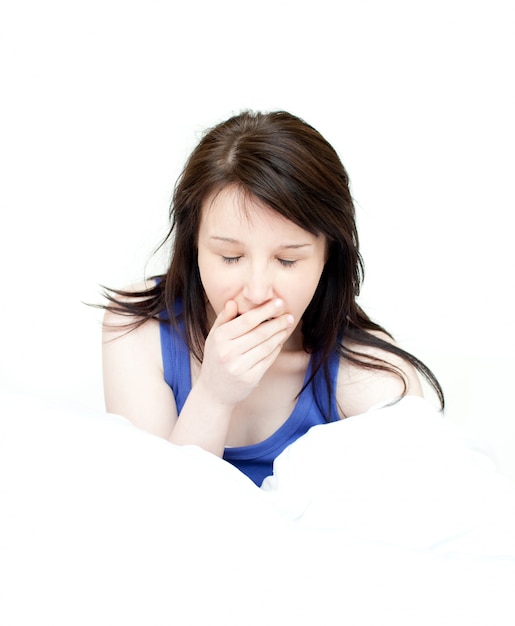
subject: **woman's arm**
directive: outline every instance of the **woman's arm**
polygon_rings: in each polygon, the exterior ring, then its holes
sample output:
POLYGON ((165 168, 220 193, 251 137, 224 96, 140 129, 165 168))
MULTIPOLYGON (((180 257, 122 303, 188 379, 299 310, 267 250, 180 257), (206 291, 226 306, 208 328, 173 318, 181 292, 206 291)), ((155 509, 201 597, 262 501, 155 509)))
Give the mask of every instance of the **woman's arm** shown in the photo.
POLYGON ((103 374, 105 403, 107 411, 126 417, 137 426, 149 432, 168 439, 177 420, 177 410, 173 392, 164 380, 160 345, 159 322, 151 319, 131 330, 125 325, 132 321, 129 317, 106 311, 104 318, 104 328, 102 340, 103 374))
POLYGON ((129 331, 122 325, 127 324, 128 318, 108 311, 105 315, 103 339, 103 369, 105 402, 107 411, 127 417, 132 423, 146 431, 165 438, 174 443, 197 445, 220 456, 223 454, 232 408, 215 402, 200 382, 194 385, 178 420, 176 402, 172 391, 164 379, 161 353, 159 324, 158 320, 150 320, 129 331))
POLYGON ((151 319, 129 331, 126 323, 134 320, 129 317, 106 310, 104 321, 103 346, 104 390, 107 411, 128 417, 135 425, 178 444, 193 444, 222 457, 234 407, 249 395, 278 355, 282 345, 291 332, 292 322, 288 314, 273 316, 282 313, 283 305, 269 302, 238 317, 234 302, 229 302, 217 318, 206 341, 204 360, 178 419, 176 403, 172 391, 164 380, 160 341, 159 321, 151 319))

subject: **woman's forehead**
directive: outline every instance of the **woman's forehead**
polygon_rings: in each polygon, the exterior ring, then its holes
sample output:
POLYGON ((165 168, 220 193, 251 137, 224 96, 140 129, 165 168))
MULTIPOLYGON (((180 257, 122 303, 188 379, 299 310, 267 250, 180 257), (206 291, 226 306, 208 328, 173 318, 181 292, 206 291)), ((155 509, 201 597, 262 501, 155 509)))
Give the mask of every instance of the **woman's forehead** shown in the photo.
POLYGON ((202 203, 202 207, 203 213, 212 210, 214 208, 219 210, 227 207, 232 209, 236 209, 248 214, 251 209, 258 207, 267 208, 273 210, 269 207, 250 191, 236 184, 229 184, 208 193, 202 203))
POLYGON ((209 195, 202 204, 202 222, 217 223, 231 223, 235 226, 250 227, 261 222, 284 228, 301 229, 296 224, 265 203, 250 192, 235 185, 231 185, 220 189, 209 195))

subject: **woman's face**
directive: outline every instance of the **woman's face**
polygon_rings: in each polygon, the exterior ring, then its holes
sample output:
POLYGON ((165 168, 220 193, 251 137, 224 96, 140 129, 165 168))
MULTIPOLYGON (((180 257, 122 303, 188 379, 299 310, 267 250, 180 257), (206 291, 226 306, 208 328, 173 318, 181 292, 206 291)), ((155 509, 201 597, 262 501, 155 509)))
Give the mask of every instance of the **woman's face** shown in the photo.
POLYGON ((324 236, 315 236, 296 225, 251 196, 245 196, 237 187, 229 186, 210 196, 203 203, 198 239, 198 262, 202 283, 212 311, 208 311, 211 323, 223 309, 228 300, 237 302, 238 314, 242 314, 274 298, 281 298, 285 304, 284 312, 292 313, 297 326, 313 296, 321 276, 326 259, 326 241, 324 236))

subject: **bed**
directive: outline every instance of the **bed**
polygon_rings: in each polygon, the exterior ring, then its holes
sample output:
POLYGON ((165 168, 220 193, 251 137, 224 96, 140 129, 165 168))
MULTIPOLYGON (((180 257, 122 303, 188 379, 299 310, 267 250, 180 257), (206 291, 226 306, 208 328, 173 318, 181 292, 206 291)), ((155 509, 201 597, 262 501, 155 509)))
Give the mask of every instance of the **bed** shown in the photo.
POLYGON ((0 395, 0 623, 4 626, 51 625, 229 625, 342 624, 356 626, 389 623, 400 625, 515 625, 515 484, 498 472, 484 445, 449 423, 427 401, 413 397, 331 425, 317 426, 283 452, 274 465, 274 474, 259 488, 226 462, 194 446, 179 447, 137 429, 122 417, 1 390, 0 395))

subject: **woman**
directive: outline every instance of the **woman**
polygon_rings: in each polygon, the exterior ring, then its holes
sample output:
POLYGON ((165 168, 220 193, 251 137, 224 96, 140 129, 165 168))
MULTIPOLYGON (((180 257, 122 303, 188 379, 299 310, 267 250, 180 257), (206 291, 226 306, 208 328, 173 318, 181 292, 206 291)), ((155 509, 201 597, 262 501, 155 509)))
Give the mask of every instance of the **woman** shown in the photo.
POLYGON ((422 395, 417 369, 435 388, 443 407, 443 394, 435 377, 419 360, 397 347, 386 331, 369 319, 356 302, 363 274, 353 207, 346 171, 333 148, 314 128, 287 112, 258 113, 244 112, 211 129, 194 149, 175 188, 171 209, 171 228, 167 238, 172 244, 171 264, 164 275, 127 290, 108 290, 103 349, 106 410, 126 416, 138 426, 178 444, 195 444, 226 459, 250 477, 258 486, 272 472, 273 460, 287 446, 314 425, 351 416, 407 395, 422 395))

